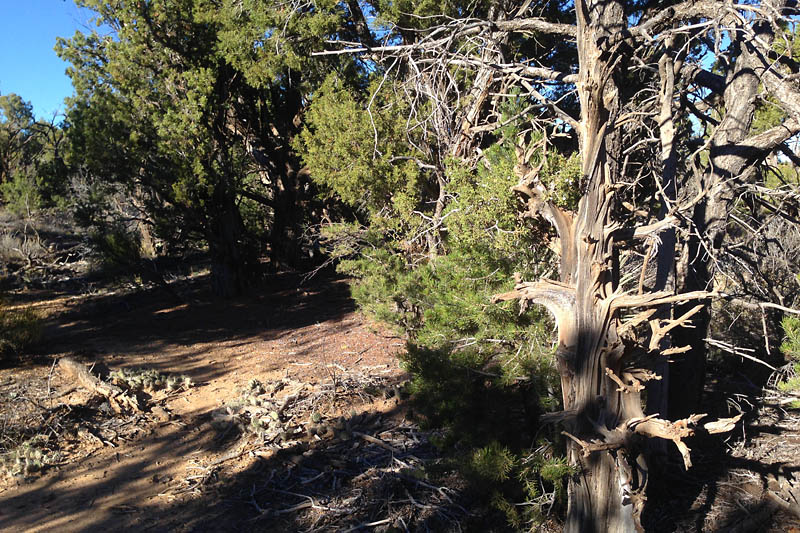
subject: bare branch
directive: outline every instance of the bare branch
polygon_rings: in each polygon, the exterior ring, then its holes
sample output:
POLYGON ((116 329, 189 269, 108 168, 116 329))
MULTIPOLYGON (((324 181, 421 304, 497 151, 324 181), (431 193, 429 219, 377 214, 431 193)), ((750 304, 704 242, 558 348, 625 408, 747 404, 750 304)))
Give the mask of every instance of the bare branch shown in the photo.
POLYGON ((496 303, 501 301, 516 300, 544 305, 557 319, 572 312, 575 301, 575 290, 568 285, 552 280, 547 279, 534 282, 524 282, 518 283, 513 291, 493 296, 491 302, 496 303))
POLYGON ((499 21, 493 24, 498 29, 511 32, 531 32, 544 33, 567 36, 572 38, 576 37, 577 31, 576 26, 569 24, 562 24, 550 22, 539 18, 528 18, 524 19, 515 19, 504 21, 499 21))
POLYGON ((675 295, 662 291, 648 294, 636 295, 621 295, 614 297, 611 306, 612 309, 618 309, 636 307, 652 307, 670 303, 684 302, 694 300, 704 300, 719 297, 721 293, 709 291, 694 291, 675 295))
MULTIPOLYGON (((425 49, 430 50, 442 46, 449 46, 454 40, 478 34, 485 31, 498 31, 512 33, 528 33, 532 32, 545 33, 575 37, 576 29, 574 25, 554 23, 540 18, 527 18, 498 21, 480 21, 467 19, 456 21, 456 23, 443 27, 447 29, 454 28, 451 32, 445 36, 435 40, 428 40, 422 39, 418 42, 406 45, 374 46, 356 46, 339 50, 331 50, 312 52, 311 56, 323 56, 362 53, 394 53, 425 49)), ((437 34, 442 32, 443 26, 438 26, 431 29, 429 35, 437 34)), ((349 44, 338 41, 328 41, 329 44, 349 44)))

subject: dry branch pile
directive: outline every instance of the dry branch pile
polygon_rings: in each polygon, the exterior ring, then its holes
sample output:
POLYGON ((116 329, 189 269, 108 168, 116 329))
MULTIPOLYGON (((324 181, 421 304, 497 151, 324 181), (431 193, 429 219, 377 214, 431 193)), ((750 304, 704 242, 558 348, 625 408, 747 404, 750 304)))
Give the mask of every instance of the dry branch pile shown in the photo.
MULTIPOLYGON (((99 447, 116 447, 144 432, 151 422, 169 420, 170 415, 160 404, 167 396, 175 393, 176 389, 165 388, 167 382, 181 383, 181 390, 189 386, 183 377, 163 376, 165 387, 160 395, 154 388, 131 387, 125 380, 115 379, 116 384, 102 379, 93 373, 90 368, 69 357, 59 359, 46 380, 27 379, 0 384, 1 397, 10 404, 18 404, 16 408, 3 410, 0 431, 0 471, 12 477, 25 478, 44 471, 48 468, 71 462, 99 447), (67 384, 62 392, 57 393, 50 387, 55 370, 67 384), (78 390, 85 394, 75 403, 66 399, 78 390)), ((116 372, 119 376, 124 375, 136 386, 135 376, 153 377, 151 371, 134 371, 116 372)))
POLYGON ((212 412, 211 421, 223 441, 235 429, 241 435, 229 452, 208 464, 192 459, 187 465, 187 476, 168 487, 161 495, 171 500, 186 495, 200 496, 216 493, 226 501, 219 513, 227 513, 244 505, 249 509, 243 527, 252 528, 275 526, 312 531, 350 531, 368 527, 409 530, 427 526, 433 529, 456 529, 469 513, 458 504, 456 491, 432 481, 426 469, 438 457, 427 433, 414 424, 375 407, 383 400, 398 395, 398 386, 366 369, 363 373, 342 373, 330 382, 315 386, 286 379, 267 384, 252 380, 240 398, 212 412), (250 475, 244 480, 225 470, 236 460, 251 461, 250 475))

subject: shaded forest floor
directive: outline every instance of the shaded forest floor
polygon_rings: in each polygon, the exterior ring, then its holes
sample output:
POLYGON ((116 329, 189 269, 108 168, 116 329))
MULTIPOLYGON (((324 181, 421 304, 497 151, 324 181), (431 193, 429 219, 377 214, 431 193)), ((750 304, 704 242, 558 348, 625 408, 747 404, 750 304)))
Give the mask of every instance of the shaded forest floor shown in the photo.
MULTIPOLYGON (((467 480, 442 463, 441 453, 431 443, 432 434, 420 428, 404 392, 405 375, 397 361, 404 342, 356 312, 346 280, 325 275, 303 284, 297 275, 277 275, 245 297, 223 303, 208 295, 206 272, 189 270, 169 280, 169 287, 81 282, 65 269, 50 285, 39 283, 11 293, 11 305, 36 309, 47 318, 43 339, 30 355, 0 367, 0 447, 5 450, 33 438, 45 459, 40 471, 0 476, 0 531, 506 531, 501 519, 488 521, 488 501, 477 499, 467 480), (118 413, 63 372, 54 361, 68 356, 102 376, 140 368, 162 377, 140 390, 143 410, 118 413), (188 376, 191 387, 179 380, 163 386, 167 376, 188 376)), ((645 522, 649 531, 800 531, 800 413, 763 388, 765 374, 748 362, 727 360, 713 368, 707 391, 708 414, 724 416, 745 411, 744 424, 724 437, 690 442, 695 468, 685 473, 673 446, 652 466, 660 471, 660 482, 653 482, 645 522)), ((543 530, 557 531, 551 520, 543 530)))
POLYGON ((203 292, 208 281, 202 276, 182 281, 176 289, 185 303, 178 303, 160 289, 55 298, 29 291, 19 298, 49 314, 44 340, 34 359, 0 371, 0 415, 3 433, 42 434, 61 454, 56 465, 29 476, 8 477, 0 483, 0 530, 53 531, 123 530, 166 531, 256 531, 340 530, 360 526, 428 527, 432 530, 454 529, 466 513, 454 500, 455 489, 426 482, 425 463, 435 456, 427 437, 408 416, 401 389, 405 377, 395 356, 404 343, 355 312, 345 280, 329 278, 298 287, 297 277, 281 275, 251 296, 228 302, 214 301, 203 292), (99 363, 113 370, 143 368, 191 377, 193 386, 150 391, 143 412, 115 413, 51 364, 54 358, 69 356, 85 364, 99 363), (253 432, 239 404, 251 405, 253 396, 260 396, 262 406, 281 408, 279 427, 253 432), (253 380, 260 382, 260 390, 253 392, 253 380))

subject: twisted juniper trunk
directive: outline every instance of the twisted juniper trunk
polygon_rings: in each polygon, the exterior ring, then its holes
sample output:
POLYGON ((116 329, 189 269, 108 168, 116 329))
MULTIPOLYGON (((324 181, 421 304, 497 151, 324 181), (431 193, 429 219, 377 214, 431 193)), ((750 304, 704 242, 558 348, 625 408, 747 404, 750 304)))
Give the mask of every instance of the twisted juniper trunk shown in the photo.
POLYGON ((619 423, 643 415, 638 395, 621 392, 607 372, 623 376, 623 349, 616 330, 618 322, 611 304, 618 277, 613 264, 614 239, 605 232, 609 222, 611 196, 607 194, 609 163, 602 154, 594 167, 590 189, 582 200, 575 224, 574 240, 577 262, 574 266, 575 305, 567 329, 571 338, 564 339, 566 346, 560 350, 562 372, 566 370, 569 377, 565 391, 565 408, 575 412, 574 422, 566 428, 574 438, 568 442, 568 458, 577 473, 570 481, 568 514, 565 532, 606 531, 622 532, 634 530, 641 505, 635 507, 630 493, 642 487, 642 481, 633 470, 632 460, 623 449, 584 454, 585 448, 578 442, 611 437, 619 423))
POLYGON ((646 466, 639 453, 638 438, 627 423, 643 419, 639 390, 621 385, 630 354, 620 341, 617 299, 619 276, 612 210, 622 151, 620 136, 614 124, 621 107, 621 95, 614 78, 618 59, 613 41, 625 24, 624 12, 619 1, 576 1, 578 46, 580 66, 578 90, 581 101, 579 135, 585 191, 576 214, 567 213, 547 201, 545 191, 536 181, 535 171, 524 173, 516 190, 528 196, 529 212, 537 213, 555 225, 561 245, 560 282, 546 280, 517 284, 515 291, 496 297, 500 300, 517 298, 545 305, 555 316, 559 331, 558 366, 560 371, 565 412, 568 460, 575 473, 569 480, 567 518, 564 531, 575 533, 594 532, 629 532, 637 527, 644 502, 646 466))
POLYGON ((220 191, 218 195, 217 210, 209 215, 208 226, 208 239, 211 264, 211 277, 213 293, 217 296, 225 298, 231 298, 242 294, 246 288, 248 280, 248 263, 246 250, 242 250, 244 237, 244 227, 239 210, 233 194, 220 191))
POLYGON ((301 268, 306 259, 302 245, 303 232, 308 224, 309 205, 314 195, 307 170, 302 168, 297 156, 291 151, 289 139, 298 133, 300 124, 299 114, 303 107, 303 94, 297 89, 301 84, 301 74, 292 70, 289 75, 289 88, 273 87, 273 100, 282 102, 274 117, 276 130, 280 135, 273 139, 269 157, 273 163, 273 218, 269 236, 271 262, 273 267, 286 266, 293 268, 301 268))
POLYGON ((621 532, 634 530, 642 505, 635 505, 629 493, 642 488, 634 467, 637 458, 630 458, 623 449, 587 454, 581 443, 597 437, 608 437, 619 424, 629 419, 643 415, 638 395, 621 392, 608 373, 621 377, 623 349, 617 333, 618 318, 611 304, 619 279, 613 235, 610 231, 613 187, 617 180, 621 155, 620 133, 615 130, 614 122, 621 107, 620 94, 614 75, 616 56, 613 52, 613 39, 626 24, 621 2, 590 0, 576 2, 578 26, 579 81, 577 85, 581 101, 580 144, 583 174, 587 182, 587 190, 579 205, 571 237, 574 261, 567 272, 561 271, 562 281, 571 282, 575 289, 575 303, 570 327, 572 339, 564 339, 573 349, 565 348, 562 366, 571 374, 565 407, 575 412, 568 450, 569 462, 578 472, 570 481, 568 511, 565 532, 621 532))

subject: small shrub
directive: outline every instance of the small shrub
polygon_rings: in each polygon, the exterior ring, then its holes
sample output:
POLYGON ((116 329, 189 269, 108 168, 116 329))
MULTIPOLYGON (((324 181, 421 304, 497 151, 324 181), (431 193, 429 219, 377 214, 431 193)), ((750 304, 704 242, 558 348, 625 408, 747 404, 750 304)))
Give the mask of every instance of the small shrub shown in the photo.
MULTIPOLYGON (((790 363, 782 374, 782 378, 777 384, 777 389, 782 392, 787 393, 795 393, 800 392, 800 318, 792 316, 785 316, 781 322, 784 332, 784 340, 781 346, 781 350, 788 359, 790 363)), ((790 403, 789 407, 796 409, 800 409, 800 399, 790 403)))
POLYGON ((493 373, 496 368, 486 366, 487 358, 476 350, 455 352, 444 350, 430 350, 410 345, 409 350, 403 357, 404 366, 413 376, 410 386, 414 410, 425 427, 441 428, 438 436, 430 441, 453 459, 450 464, 467 476, 482 501, 488 501, 493 510, 515 530, 540 523, 549 511, 563 509, 566 503, 566 477, 570 472, 565 459, 558 456, 560 437, 545 428, 539 428, 536 422, 541 413, 561 408, 547 391, 555 386, 553 382, 552 357, 545 354, 529 355, 529 360, 521 367, 529 370, 528 378, 509 383, 507 376, 493 373))
POLYGON ((29 263, 35 260, 44 258, 48 253, 47 249, 43 246, 38 238, 34 235, 23 235, 8 233, 0 234, 0 260, 8 263, 24 261, 29 263))
POLYGON ((8 263, 22 258, 19 252, 22 246, 22 240, 18 237, 9 233, 2 233, 0 236, 0 260, 7 264, 8 263))
POLYGON ((42 331, 42 320, 38 313, 31 308, 11 309, 0 301, 0 360, 6 357, 20 354, 35 344, 41 339, 42 331))
POLYGON ((26 215, 41 208, 43 203, 35 177, 28 173, 22 172, 12 174, 11 178, 0 185, 0 197, 8 210, 16 214, 21 215, 26 215))
POLYGON ((50 466, 57 464, 61 458, 61 454, 57 451, 48 450, 46 438, 42 436, 37 436, 21 444, 0 457, 0 471, 9 477, 28 477, 35 473, 39 472, 50 466))
POLYGON ((128 272, 135 271, 142 258, 142 254, 138 240, 135 235, 121 228, 111 228, 104 231, 95 233, 92 237, 92 242, 99 257, 99 262, 103 268, 112 272, 128 272))

